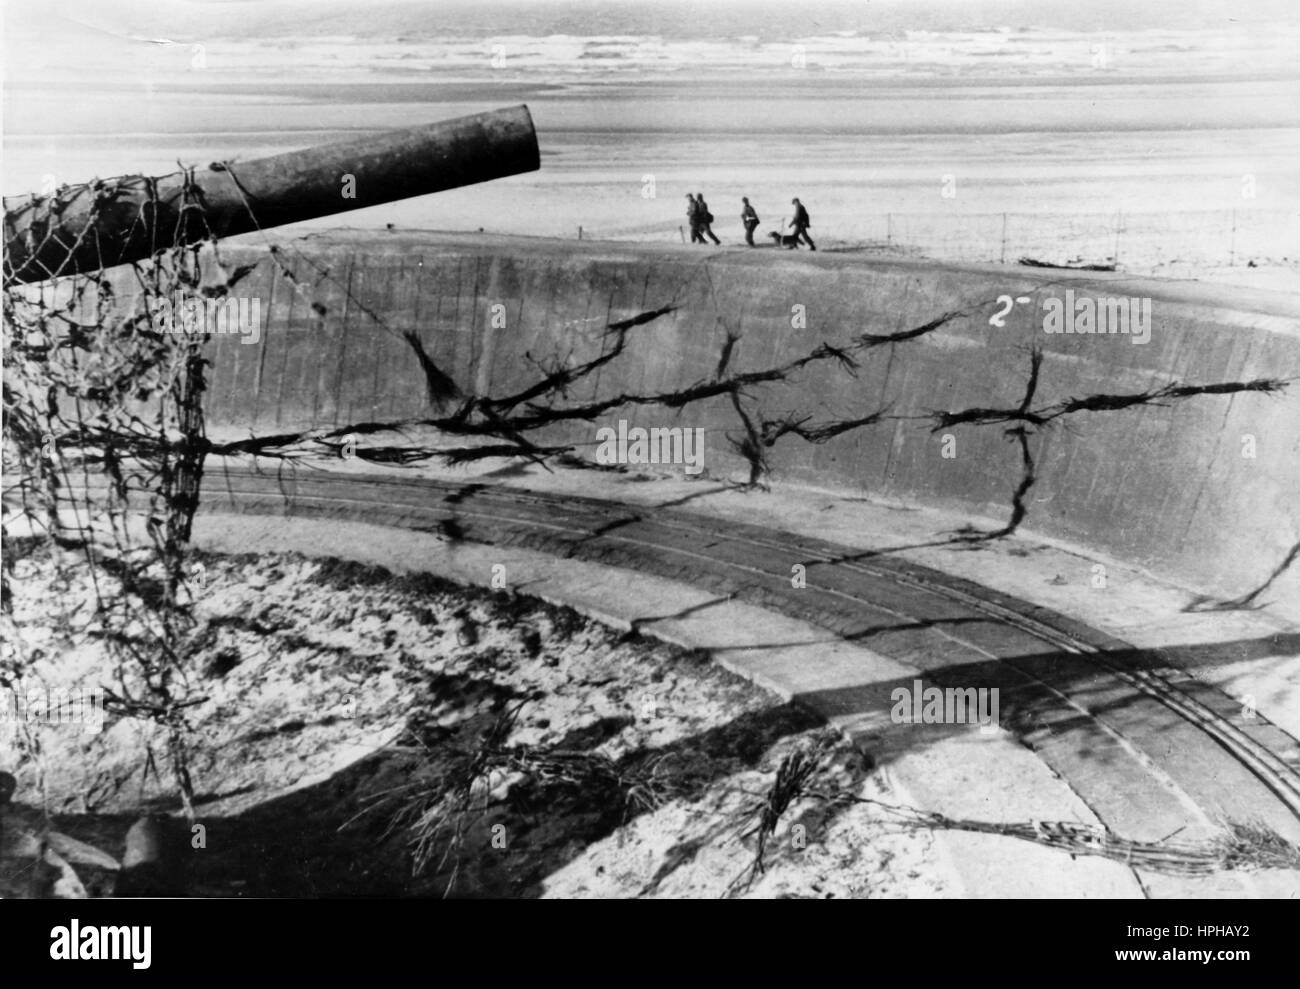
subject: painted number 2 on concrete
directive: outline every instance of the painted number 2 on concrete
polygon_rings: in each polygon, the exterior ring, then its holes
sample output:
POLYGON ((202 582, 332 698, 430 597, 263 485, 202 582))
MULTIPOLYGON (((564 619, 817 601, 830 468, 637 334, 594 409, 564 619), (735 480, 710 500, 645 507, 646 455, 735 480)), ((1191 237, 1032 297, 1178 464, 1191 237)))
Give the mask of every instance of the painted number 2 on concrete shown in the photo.
POLYGON ((1011 310, 1015 304, 1027 304, 1031 302, 1031 298, 1027 296, 1021 296, 1014 299, 1008 295, 1000 295, 997 300, 997 304, 1003 307, 990 318, 989 325, 1000 327, 1005 326, 1004 318, 1011 310))

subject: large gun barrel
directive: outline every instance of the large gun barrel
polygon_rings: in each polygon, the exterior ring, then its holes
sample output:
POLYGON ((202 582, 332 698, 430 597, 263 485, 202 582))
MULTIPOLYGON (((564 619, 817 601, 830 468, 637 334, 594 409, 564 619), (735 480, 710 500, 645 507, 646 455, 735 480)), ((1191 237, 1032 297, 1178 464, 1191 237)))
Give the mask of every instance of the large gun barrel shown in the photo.
POLYGON ((541 166, 535 131, 528 108, 522 105, 375 136, 243 162, 219 162, 159 177, 129 176, 65 187, 52 194, 5 197, 5 283, 23 283, 97 270, 142 259, 174 246, 241 234, 537 170, 541 166))

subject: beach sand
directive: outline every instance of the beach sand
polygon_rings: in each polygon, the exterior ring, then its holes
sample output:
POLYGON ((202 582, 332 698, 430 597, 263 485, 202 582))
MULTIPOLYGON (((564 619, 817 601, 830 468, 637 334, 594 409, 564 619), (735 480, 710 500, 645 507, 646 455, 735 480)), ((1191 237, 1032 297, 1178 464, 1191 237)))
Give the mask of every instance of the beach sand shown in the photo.
POLYGON ((748 195, 762 217, 759 238, 787 223, 796 194, 808 206, 819 247, 892 249, 955 260, 1114 263, 1142 273, 1290 282, 1300 261, 1300 75, 1284 52, 1300 35, 1296 25, 1079 31, 1034 27, 975 30, 811 33, 705 37, 599 33, 537 36, 554 23, 523 24, 507 35, 491 20, 446 36, 395 16, 328 20, 319 29, 353 33, 319 36, 311 15, 269 22, 271 35, 238 34, 228 18, 216 25, 231 36, 208 35, 189 22, 157 25, 173 31, 169 45, 141 41, 150 25, 122 18, 52 23, 30 10, 10 22, 5 55, 4 191, 10 195, 100 176, 173 171, 176 165, 251 158, 520 103, 532 110, 541 150, 540 172, 323 219, 319 226, 401 227, 620 240, 682 241, 686 192, 705 192, 724 245, 741 245, 740 196, 748 195))

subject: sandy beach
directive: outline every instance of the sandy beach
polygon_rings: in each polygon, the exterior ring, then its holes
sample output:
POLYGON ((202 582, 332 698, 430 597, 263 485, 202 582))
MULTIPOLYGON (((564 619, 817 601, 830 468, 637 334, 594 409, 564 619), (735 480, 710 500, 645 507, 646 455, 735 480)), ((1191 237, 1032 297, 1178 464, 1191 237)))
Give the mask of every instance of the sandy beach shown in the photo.
POLYGON ((725 244, 741 244, 740 196, 748 195, 762 218, 760 238, 788 221, 793 195, 808 205, 819 244, 828 247, 882 246, 957 260, 1013 260, 1026 254, 1058 262, 1112 263, 1175 276, 1249 263, 1292 274, 1300 251, 1300 78, 1287 57, 1300 33, 1294 24, 1142 27, 1092 32, 1029 25, 988 30, 865 30, 865 23, 824 19, 826 25, 858 24, 860 29, 790 35, 720 23, 713 37, 624 33, 554 34, 555 16, 502 33, 501 20, 458 19, 451 34, 390 18, 382 32, 361 15, 268 19, 265 36, 235 39, 228 19, 200 23, 160 10, 155 23, 131 5, 113 21, 76 7, 74 21, 27 4, 10 4, 6 48, 4 192, 8 195, 99 176, 174 171, 177 162, 236 161, 525 102, 534 114, 543 168, 532 174, 321 220, 319 226, 424 228, 660 242, 683 240, 685 193, 704 191, 725 244), (35 50, 23 40, 37 30, 55 41, 35 50), (149 41, 152 26, 168 31, 163 44, 149 41), (60 38, 78 57, 59 59, 60 38))

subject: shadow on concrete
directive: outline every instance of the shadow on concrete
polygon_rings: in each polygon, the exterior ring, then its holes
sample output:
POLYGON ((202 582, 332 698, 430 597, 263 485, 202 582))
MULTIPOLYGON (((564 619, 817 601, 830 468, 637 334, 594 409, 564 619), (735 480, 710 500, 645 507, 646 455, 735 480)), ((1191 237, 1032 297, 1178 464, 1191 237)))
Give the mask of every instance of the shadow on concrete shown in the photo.
POLYGON ((912 719, 923 710, 912 705, 911 698, 933 686, 942 690, 997 689, 997 722, 1032 749, 1049 737, 1059 743, 1068 737, 1068 747, 1079 759, 1131 765, 1131 759, 1107 728, 1158 759, 1173 745, 1207 742, 1198 729, 1154 697, 1136 690, 1116 672, 1160 671, 1169 673, 1179 691, 1240 728, 1245 727, 1275 751, 1294 750, 1296 740, 1255 712, 1245 718, 1242 702, 1209 684, 1171 672, 1171 653, 1180 654, 1185 666, 1211 665, 1238 659, 1290 656, 1300 653, 1300 635, 1281 635, 1179 647, 1170 650, 1118 649, 1086 654, 1059 651, 950 665, 891 680, 799 694, 795 700, 841 722, 877 766, 929 745, 978 729, 978 716, 989 708, 967 710, 963 703, 955 709, 963 719, 956 723, 917 723, 912 719), (900 709, 900 698, 909 702, 900 709))

